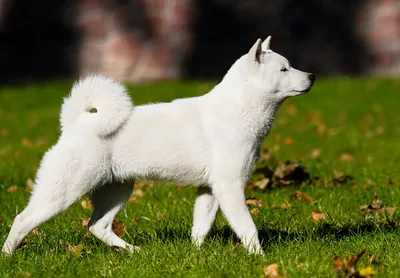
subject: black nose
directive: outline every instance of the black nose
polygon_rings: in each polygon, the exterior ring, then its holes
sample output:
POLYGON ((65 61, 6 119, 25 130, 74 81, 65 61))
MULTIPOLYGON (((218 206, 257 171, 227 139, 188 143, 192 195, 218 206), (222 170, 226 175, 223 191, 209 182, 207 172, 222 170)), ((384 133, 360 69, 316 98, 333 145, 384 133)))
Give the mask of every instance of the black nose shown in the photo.
POLYGON ((315 75, 312 73, 309 74, 309 78, 313 83, 315 80, 315 75))

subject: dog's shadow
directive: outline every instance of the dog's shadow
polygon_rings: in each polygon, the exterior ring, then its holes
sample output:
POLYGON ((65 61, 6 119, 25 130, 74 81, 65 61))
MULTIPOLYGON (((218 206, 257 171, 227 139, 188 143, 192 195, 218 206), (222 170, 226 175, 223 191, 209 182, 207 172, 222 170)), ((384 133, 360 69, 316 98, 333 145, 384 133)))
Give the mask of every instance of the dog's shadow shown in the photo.
MULTIPOLYGON (((340 240, 343 238, 350 236, 358 236, 372 233, 378 229, 387 231, 394 230, 394 226, 388 225, 381 227, 377 227, 375 223, 362 222, 364 223, 352 224, 344 224, 340 225, 328 223, 316 224, 317 226, 294 230, 275 228, 270 228, 266 227, 259 230, 259 238, 264 248, 273 245, 296 241, 297 242, 304 242, 308 240, 318 238, 322 239, 327 238, 331 240, 340 240)), ((158 239, 164 241, 171 241, 180 240, 190 241, 190 233, 186 230, 188 229, 165 226, 155 231, 151 237, 141 237, 140 243, 144 243, 158 239)), ((239 243, 240 241, 229 225, 225 225, 220 228, 213 228, 207 238, 206 242, 210 239, 224 244, 239 243)))

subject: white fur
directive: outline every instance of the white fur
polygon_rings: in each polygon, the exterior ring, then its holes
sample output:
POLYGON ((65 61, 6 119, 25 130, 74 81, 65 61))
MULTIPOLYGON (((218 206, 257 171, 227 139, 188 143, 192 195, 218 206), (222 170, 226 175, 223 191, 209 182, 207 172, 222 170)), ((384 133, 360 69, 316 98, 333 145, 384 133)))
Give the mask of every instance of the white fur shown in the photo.
POLYGON ((11 254, 22 240, 32 229, 63 211, 86 193, 91 193, 95 208, 89 224, 89 231, 110 246, 114 245, 134 250, 138 249, 119 238, 112 230, 112 222, 119 209, 124 205, 132 191, 132 181, 138 177, 183 183, 200 187, 195 204, 192 237, 194 243, 201 246, 213 223, 217 210, 221 209, 231 226, 250 253, 263 253, 258 237, 257 230, 245 203, 244 188, 253 165, 257 158, 260 145, 270 129, 275 115, 280 105, 287 97, 301 94, 310 89, 314 79, 310 74, 291 68, 287 60, 269 49, 270 37, 263 43, 259 39, 246 55, 237 60, 220 83, 207 94, 200 97, 180 99, 167 103, 152 104, 133 107, 124 87, 115 81, 101 76, 91 76, 81 80, 74 85, 70 96, 64 100, 61 113, 62 133, 57 143, 45 154, 38 171, 33 192, 27 207, 16 217, 2 250, 6 254, 11 254))

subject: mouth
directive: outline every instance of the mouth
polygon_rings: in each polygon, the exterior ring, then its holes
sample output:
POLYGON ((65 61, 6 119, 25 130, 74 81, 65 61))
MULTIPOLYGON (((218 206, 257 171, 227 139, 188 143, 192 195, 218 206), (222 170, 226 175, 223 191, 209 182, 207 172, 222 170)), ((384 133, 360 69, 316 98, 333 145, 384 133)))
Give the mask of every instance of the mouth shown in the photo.
POLYGON ((291 92, 302 94, 304 94, 310 91, 311 88, 308 88, 304 90, 291 90, 291 92))

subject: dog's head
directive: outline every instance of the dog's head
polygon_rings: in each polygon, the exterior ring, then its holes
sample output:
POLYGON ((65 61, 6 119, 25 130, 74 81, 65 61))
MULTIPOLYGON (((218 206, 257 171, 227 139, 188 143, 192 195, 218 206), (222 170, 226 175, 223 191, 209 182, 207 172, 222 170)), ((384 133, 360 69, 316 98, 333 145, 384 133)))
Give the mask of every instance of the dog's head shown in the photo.
POLYGON ((255 86, 279 98, 284 99, 288 97, 304 94, 310 90, 314 82, 315 78, 314 74, 301 71, 292 67, 287 59, 280 55, 270 50, 271 35, 263 42, 259 38, 247 54, 248 72, 248 80, 255 86))

